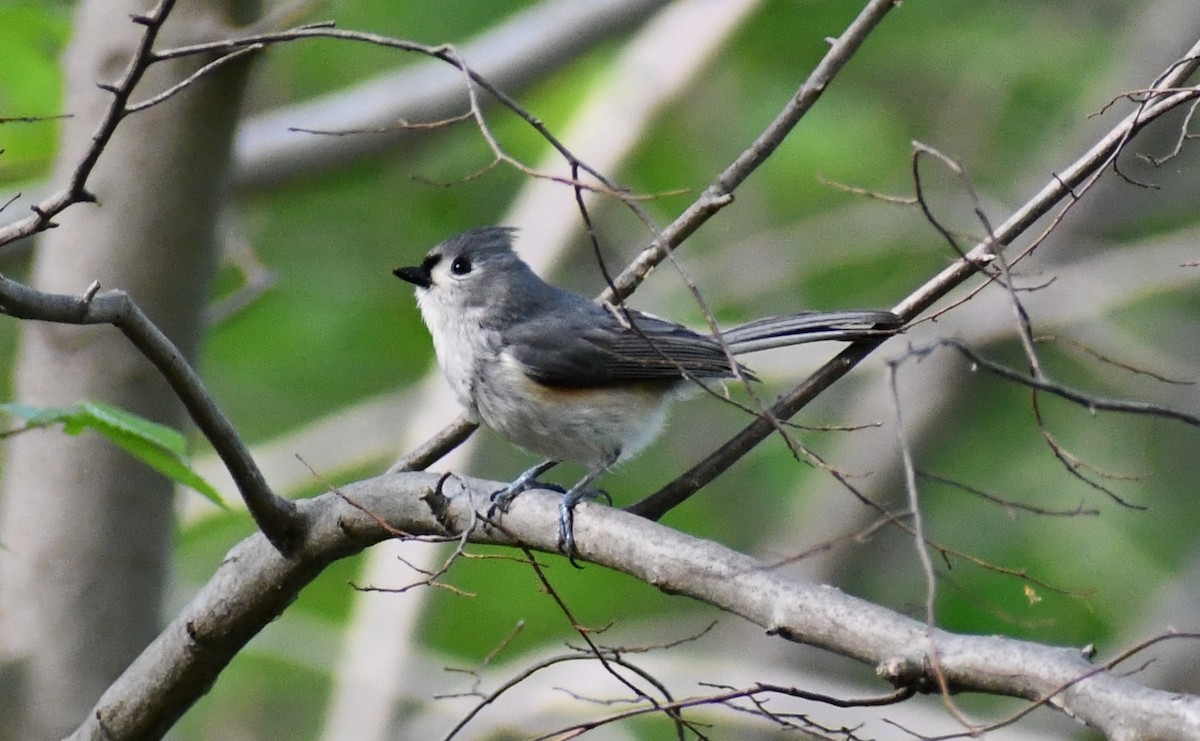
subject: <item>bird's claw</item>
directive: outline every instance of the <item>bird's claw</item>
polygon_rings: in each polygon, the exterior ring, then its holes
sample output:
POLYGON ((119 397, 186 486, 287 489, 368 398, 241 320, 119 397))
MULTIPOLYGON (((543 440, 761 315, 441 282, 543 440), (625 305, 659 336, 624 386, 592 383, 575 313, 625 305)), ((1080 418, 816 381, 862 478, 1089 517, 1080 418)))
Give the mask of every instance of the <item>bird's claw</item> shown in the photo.
POLYGON ((612 500, 609 494, 603 490, 597 489, 572 490, 565 493, 559 504, 559 528, 557 544, 560 551, 567 557, 570 564, 577 568, 583 568, 576 562, 576 552, 573 526, 574 522, 574 509, 577 504, 585 499, 596 500, 603 500, 610 505, 612 500))
POLYGON ((567 489, 561 485, 536 481, 531 479, 526 481, 517 481, 491 493, 490 498, 491 503, 487 512, 487 517, 491 520, 494 516, 506 513, 515 497, 525 490, 534 488, 547 490, 566 495, 567 489))
POLYGON ((602 500, 610 506, 612 502, 610 495, 601 489, 588 486, 603 469, 595 469, 586 477, 569 490, 557 485, 539 482, 536 477, 555 465, 555 461, 546 461, 526 471, 510 484, 490 494, 490 505, 487 511, 487 518, 491 520, 506 513, 514 498, 526 489, 537 488, 550 490, 562 494, 558 511, 558 533, 557 546, 573 566, 582 568, 576 561, 576 551, 574 533, 574 509, 577 504, 585 499, 602 500))
POLYGON ((540 483, 536 478, 558 464, 556 460, 546 460, 526 470, 512 482, 503 488, 494 492, 490 496, 491 504, 486 515, 490 519, 497 515, 506 513, 512 501, 519 493, 533 487, 550 489, 561 493, 566 493, 564 489, 556 485, 540 483))
POLYGON ((499 515, 507 512, 512 501, 517 495, 523 491, 526 487, 516 487, 509 485, 491 493, 490 498, 490 504, 487 513, 488 519, 492 519, 499 515))

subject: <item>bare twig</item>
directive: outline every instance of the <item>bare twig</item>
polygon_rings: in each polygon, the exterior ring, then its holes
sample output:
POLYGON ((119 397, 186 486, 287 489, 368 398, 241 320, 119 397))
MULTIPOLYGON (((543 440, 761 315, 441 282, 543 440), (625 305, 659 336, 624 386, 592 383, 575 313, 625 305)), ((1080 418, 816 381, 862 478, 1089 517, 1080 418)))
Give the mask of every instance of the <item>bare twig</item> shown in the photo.
POLYGON ((1075 403, 1091 411, 1108 411, 1171 419, 1200 428, 1200 417, 1181 410, 1145 402, 1101 398, 1058 383, 1044 377, 1038 378, 1017 371, 985 358, 965 344, 956 339, 942 339, 920 352, 930 351, 939 347, 948 347, 957 351, 975 365, 1002 378, 1043 391, 1075 403))
POLYGON ((71 118, 73 114, 51 114, 53 115, 35 116, 0 116, 0 125, 14 123, 38 123, 71 118))
POLYGON ((388 468, 388 473, 395 473, 405 471, 422 471, 462 444, 478 428, 478 424, 461 417, 447 426, 441 431, 399 459, 388 468))
MULTIPOLYGON (((652 697, 615 669, 610 661, 612 657, 606 654, 592 639, 590 634, 592 631, 582 626, 561 596, 554 588, 532 552, 524 548, 527 560, 545 591, 554 601, 562 613, 566 616, 572 627, 587 645, 588 652, 598 660, 605 669, 615 680, 629 689, 635 697, 649 703, 655 708, 661 708, 659 701, 652 697)), ((681 730, 685 722, 678 713, 667 710, 667 714, 681 730)))
POLYGON ((127 104, 122 115, 129 115, 147 109, 164 102, 194 83, 202 77, 239 58, 261 50, 264 47, 260 46, 250 46, 232 51, 202 66, 184 79, 161 92, 143 101, 127 104))
POLYGON ((612 302, 629 295, 653 268, 720 209, 732 202, 734 190, 771 156, 805 114, 809 111, 838 73, 857 51, 890 10, 898 4, 895 0, 870 0, 840 36, 830 41, 830 48, 796 93, 771 123, 738 157, 715 178, 696 200, 659 235, 615 280, 616 295, 602 294, 601 300, 612 302))
MULTIPOLYGON (((480 88, 521 118, 569 162, 575 163, 604 186, 604 191, 625 199, 624 190, 571 153, 541 121, 527 111, 514 100, 469 66, 451 45, 432 46, 372 33, 337 29, 322 25, 311 25, 283 31, 254 34, 242 37, 196 44, 157 52, 154 59, 159 60, 214 53, 227 54, 245 48, 257 48, 309 38, 328 38, 365 43, 403 51, 418 53, 441 60, 461 70, 468 81, 467 92, 473 98, 475 86, 480 88)), ((476 117, 481 131, 498 156, 506 157, 480 115, 476 117)), ((535 174, 509 157, 512 164, 517 165, 529 174, 535 174)), ((539 175, 564 182, 562 178, 550 175, 539 175)), ((472 108, 478 111, 478 105, 473 102, 472 108)), ((583 187, 595 187, 584 183, 583 187)))
POLYGON ((1184 145, 1187 141, 1200 137, 1200 135, 1190 133, 1189 128, 1194 118, 1197 108, 1200 104, 1199 98, 1188 107, 1187 113, 1180 125, 1180 131, 1170 152, 1160 157, 1156 157, 1145 154, 1138 154, 1143 159, 1156 167, 1160 167, 1181 154, 1184 145))
POLYGON ((1176 385, 1196 385, 1196 381, 1170 378, 1156 372, 1121 361, 1100 352, 1079 341, 1064 336, 1052 335, 1041 335, 1034 338, 1034 342, 1052 342, 1064 344, 1077 349, 1103 363, 1129 372, 1138 375, 1145 376, 1165 384, 1176 385))
MULTIPOLYGON (((769 157, 821 95, 833 78, 860 47, 894 4, 891 0, 871 0, 840 37, 832 41, 830 49, 785 107, 748 148, 714 179, 699 198, 681 215, 613 281, 613 289, 601 295, 601 299, 611 301, 628 295, 653 268, 718 210, 731 201, 733 191, 769 157)), ((631 506, 628 511, 655 519, 687 498, 697 489, 746 453, 766 435, 779 429, 776 420, 787 419, 793 415, 778 403, 758 415, 750 427, 765 434, 752 442, 747 439, 721 454, 723 462, 714 461, 701 472, 694 469, 654 494, 631 506)), ((853 348, 877 347, 882 341, 869 340, 856 343, 842 353, 841 358, 853 348)))
POLYGON ((976 726, 952 700, 949 682, 942 667, 937 643, 934 637, 937 624, 936 614, 937 578, 929 551, 929 541, 925 534, 924 518, 921 512, 915 465, 904 422, 903 409, 897 379, 900 361, 894 360, 888 363, 891 402, 895 416, 895 428, 902 461, 905 491, 908 499, 908 509, 912 514, 910 527, 919 562, 926 581, 924 615, 928 633, 928 661, 945 708, 968 729, 976 726))
POLYGON ((998 505, 1008 510, 1018 510, 1046 516, 1061 516, 1070 517, 1082 515, 1100 515, 1100 510, 1090 507, 1086 507, 1082 501, 1074 507, 1069 509, 1051 509, 1039 506, 1011 500, 949 478, 924 471, 917 471, 918 477, 953 487, 998 505))
POLYGON ((764 695, 776 695, 801 699, 842 708, 887 706, 903 702, 916 694, 911 688, 900 688, 883 696, 860 698, 842 698, 792 687, 762 682, 743 689, 707 684, 725 691, 681 699, 665 704, 661 708, 637 707, 594 720, 559 729, 555 733, 554 738, 572 738, 580 734, 615 722, 660 712, 664 709, 677 713, 686 709, 709 706, 723 705, 735 710, 740 708, 732 703, 737 700, 746 699, 755 700, 755 708, 750 712, 761 717, 778 721, 783 717, 768 710, 757 698, 764 695))
POLYGON ((125 113, 126 106, 133 91, 155 59, 153 46, 163 23, 174 5, 174 0, 159 0, 158 4, 146 14, 132 17, 133 22, 143 26, 144 30, 134 55, 119 80, 114 84, 103 83, 99 86, 112 94, 113 99, 102 115, 96 131, 92 136, 90 145, 84 153, 65 187, 31 208, 33 214, 0 229, 0 247, 54 226, 53 218, 72 205, 83 202, 95 202, 95 197, 86 187, 87 180, 125 113))
MULTIPOLYGON (((1104 494, 1118 504, 1131 509, 1144 510, 1149 508, 1145 505, 1138 505, 1128 500, 1085 472, 1089 470, 1096 471, 1095 467, 1087 464, 1066 449, 1049 429, 1041 409, 1038 393, 1039 389, 1031 386, 1031 403, 1034 419, 1041 435, 1054 456, 1064 467, 1070 475, 1094 489, 1104 494)), ((1105 476, 1109 478, 1119 478, 1116 476, 1105 476)), ((1046 381, 1044 377, 1038 380, 1046 381)))
MULTIPOLYGON (((913 173, 920 206, 928 222, 933 225, 956 252, 966 260, 962 250, 948 230, 933 213, 925 198, 921 185, 922 181, 917 163, 920 155, 928 155, 936 158, 958 178, 972 203, 975 214, 988 235, 986 244, 994 242, 994 234, 977 193, 964 167, 954 159, 926 145, 916 144, 915 148, 913 173)), ((994 274, 989 274, 990 280, 1000 284, 1006 293, 1014 315, 1016 334, 1026 358, 1029 377, 1041 381, 1048 381, 1036 351, 1031 318, 1019 296, 1013 280, 1009 262, 1001 250, 990 254, 991 261, 996 267, 994 274)), ((1144 509, 1127 501, 1109 488, 1084 472, 1085 467, 1077 457, 1067 452, 1050 430, 1042 413, 1037 386, 1031 386, 1031 406, 1036 424, 1052 453, 1072 476, 1106 495, 1123 506, 1144 509)), ((1061 210, 1054 223, 1044 231, 1040 239, 1045 237, 1066 211, 1078 202, 1079 192, 1072 192, 1073 197, 1061 210)), ((1082 186, 1081 190, 1089 189, 1097 180, 1094 176, 1082 186)), ((1025 250, 1017 256, 1018 260, 1029 254, 1031 250, 1025 250)))
MULTIPOLYGON (((1010 244, 1063 201, 1074 202, 1075 190, 1098 177, 1130 138, 1157 118, 1196 97, 1197 90, 1188 89, 1183 92, 1164 94, 1123 119, 1091 148, 1060 174, 1056 175, 1020 208, 994 230, 992 239, 966 252, 966 259, 960 259, 910 294, 892 310, 901 317, 911 320, 967 280, 992 253, 1010 244)), ((710 455, 674 481, 628 509, 636 514, 656 519, 722 473, 775 429, 763 420, 755 420, 710 455)), ((870 354, 883 340, 864 340, 852 344, 779 399, 769 411, 781 419, 789 418, 870 354)), ((1188 76, 1200 65, 1200 46, 1199 42, 1161 78, 1163 87, 1169 89, 1188 76)))

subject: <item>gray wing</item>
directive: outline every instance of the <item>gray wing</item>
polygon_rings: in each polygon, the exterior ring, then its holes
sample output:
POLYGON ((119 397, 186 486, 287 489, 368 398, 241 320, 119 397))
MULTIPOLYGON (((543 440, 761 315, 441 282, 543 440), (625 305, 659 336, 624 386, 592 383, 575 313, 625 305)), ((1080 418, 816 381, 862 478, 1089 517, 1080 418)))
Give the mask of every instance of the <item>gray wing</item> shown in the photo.
POLYGON ((694 378, 721 378, 733 376, 730 362, 717 342, 680 325, 630 310, 633 327, 627 326, 605 308, 591 304, 575 307, 572 311, 548 313, 510 328, 505 334, 505 347, 531 379, 548 386, 575 388, 601 387, 641 381, 675 381, 684 377, 681 368, 694 378))

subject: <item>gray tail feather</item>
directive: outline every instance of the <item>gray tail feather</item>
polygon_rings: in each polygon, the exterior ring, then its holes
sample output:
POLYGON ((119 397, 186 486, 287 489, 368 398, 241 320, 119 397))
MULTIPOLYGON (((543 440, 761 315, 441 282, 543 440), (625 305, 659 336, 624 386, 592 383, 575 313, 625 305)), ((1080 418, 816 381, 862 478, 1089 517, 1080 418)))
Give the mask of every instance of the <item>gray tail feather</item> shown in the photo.
POLYGON ((889 311, 875 311, 854 310, 830 312, 810 311, 782 317, 769 317, 757 320, 723 331, 721 336, 732 353, 739 354, 817 341, 848 341, 894 334, 903 324, 901 318, 889 311))

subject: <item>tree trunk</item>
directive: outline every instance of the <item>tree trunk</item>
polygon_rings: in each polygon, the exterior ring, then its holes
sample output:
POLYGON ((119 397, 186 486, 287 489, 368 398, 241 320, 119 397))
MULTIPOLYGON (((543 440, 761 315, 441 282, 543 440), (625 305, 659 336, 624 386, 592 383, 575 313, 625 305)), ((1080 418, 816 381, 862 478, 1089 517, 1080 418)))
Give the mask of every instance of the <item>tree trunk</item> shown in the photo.
MULTIPOLYGON (((107 686, 158 632, 168 572, 173 508, 171 483, 93 432, 73 437, 52 428, 19 435, 9 444, 0 499, 0 653, 9 662, 0 734, 23 739, 58 738, 75 727, 107 686)), ((167 102, 131 116, 121 124, 87 184, 100 203, 74 206, 40 242, 34 259, 32 283, 46 292, 81 293, 95 279, 105 288, 124 288, 189 357, 194 357, 215 259, 215 224, 225 190, 231 143, 248 64, 228 64, 167 102)), ((39 406, 65 405, 84 399, 102 400, 175 427, 186 421, 181 407, 154 369, 114 328, 28 323, 22 329, 14 392, 18 402, 39 406)), ((129 16, 149 9, 146 0, 85 0, 76 13, 74 37, 64 57, 66 87, 64 110, 73 115, 63 126, 55 183, 64 182, 88 146, 102 112, 113 98, 96 83, 116 81, 130 60, 142 30, 129 16)), ((242 2, 183 1, 164 26, 158 48, 209 38, 232 25, 225 5, 247 12, 242 2)), ((133 97, 137 102, 179 80, 207 60, 195 59, 156 64, 133 97)))

